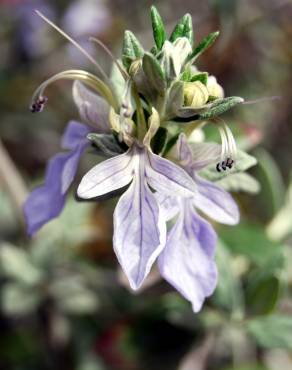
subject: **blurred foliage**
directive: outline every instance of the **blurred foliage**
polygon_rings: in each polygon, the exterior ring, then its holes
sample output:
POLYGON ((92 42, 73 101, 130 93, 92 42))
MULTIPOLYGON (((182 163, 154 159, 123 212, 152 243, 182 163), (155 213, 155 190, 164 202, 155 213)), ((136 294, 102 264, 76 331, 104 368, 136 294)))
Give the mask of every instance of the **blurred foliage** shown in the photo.
MULTIPOLYGON (((208 0, 162 0, 154 2, 166 20, 168 33, 178 18, 188 11, 193 15, 196 40, 201 40, 210 32, 220 29, 221 35, 218 42, 199 59, 199 65, 216 76, 228 95, 244 96, 247 100, 280 95, 280 100, 264 101, 251 105, 242 105, 223 118, 233 123, 241 149, 251 152, 258 162, 249 175, 233 174, 223 179, 214 179, 233 191, 241 207, 242 223, 235 227, 217 227, 220 240, 217 251, 219 283, 216 291, 198 315, 194 315, 188 303, 157 277, 154 269, 146 287, 135 296, 130 292, 117 265, 111 246, 112 225, 111 217, 114 201, 96 204, 75 202, 73 193, 69 195, 67 205, 61 217, 48 225, 32 240, 27 239, 17 204, 0 178, 0 370, 106 370, 110 369, 141 370, 214 370, 290 370, 292 366, 292 235, 291 89, 292 77, 291 28, 292 6, 290 0, 208 0), (258 195, 243 195, 247 187, 254 194, 261 190, 258 195)), ((147 48, 151 35, 148 15, 149 1, 101 0, 48 1, 42 0, 1 0, 0 5, 0 38, 1 48, 0 69, 1 139, 20 174, 31 189, 41 180, 47 159, 58 150, 62 131, 66 122, 78 116, 65 82, 49 89, 50 103, 40 118, 30 114, 27 109, 32 92, 44 78, 65 68, 88 67, 85 60, 52 30, 42 23, 33 13, 34 7, 42 10, 100 59, 107 70, 109 63, 102 52, 94 50, 87 40, 89 35, 100 37, 120 57, 120 44, 124 29, 132 29, 147 48)), ((81 164, 80 174, 96 159, 92 156, 81 164)))

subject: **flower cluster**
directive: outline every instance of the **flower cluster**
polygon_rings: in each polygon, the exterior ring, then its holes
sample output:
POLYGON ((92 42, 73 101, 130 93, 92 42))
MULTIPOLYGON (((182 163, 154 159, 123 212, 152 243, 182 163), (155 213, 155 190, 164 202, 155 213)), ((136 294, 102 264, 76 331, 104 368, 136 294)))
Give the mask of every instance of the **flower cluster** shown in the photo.
MULTIPOLYGON (((216 221, 231 225, 239 222, 238 207, 228 193, 216 184, 203 178, 202 169, 211 167, 220 172, 236 170, 237 151, 235 141, 230 129, 218 116, 244 100, 238 97, 224 97, 224 93, 216 78, 198 70, 194 65, 195 60, 217 39, 218 32, 212 33, 197 45, 193 45, 192 18, 188 13, 179 21, 169 38, 157 9, 152 6, 151 16, 155 45, 150 51, 145 51, 133 33, 125 31, 121 60, 114 60, 114 72, 111 79, 104 73, 97 62, 72 39, 41 14, 38 14, 67 38, 92 61, 102 75, 102 79, 93 74, 80 70, 70 70, 59 73, 45 82, 36 90, 31 107, 33 112, 42 111, 47 100, 43 92, 49 84, 62 78, 74 80, 73 97, 79 111, 82 123, 75 121, 70 122, 63 137, 62 146, 64 151, 51 159, 48 165, 45 183, 33 191, 24 205, 29 234, 34 234, 41 226, 60 214, 65 202, 65 197, 76 173, 79 159, 90 145, 108 158, 91 169, 83 178, 77 189, 78 197, 84 199, 96 198, 122 189, 123 193, 117 203, 114 213, 114 225, 113 246, 119 262, 133 289, 139 289, 156 260, 162 276, 190 301, 195 312, 200 309, 205 298, 211 295, 215 288, 217 280, 217 272, 214 257, 216 242, 216 234, 211 224, 201 216, 201 212, 216 221), (190 135, 195 130, 201 130, 209 121, 218 128, 222 144, 190 141, 190 135)), ((92 39, 100 45, 100 41, 92 39)))

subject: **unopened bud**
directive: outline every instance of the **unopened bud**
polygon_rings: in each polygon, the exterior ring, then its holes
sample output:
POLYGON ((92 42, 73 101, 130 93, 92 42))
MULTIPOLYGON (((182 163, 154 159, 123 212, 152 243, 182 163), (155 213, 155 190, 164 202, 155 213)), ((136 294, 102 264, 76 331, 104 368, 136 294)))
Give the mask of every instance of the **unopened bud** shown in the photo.
POLYGON ((194 81, 196 82, 191 82, 185 83, 184 88, 184 102, 186 106, 189 106, 193 108, 199 108, 203 106, 203 105, 207 103, 209 96, 208 91, 205 85, 199 81, 194 81))
POLYGON ((207 83, 207 89, 210 96, 217 98, 223 98, 224 96, 224 91, 222 87, 218 83, 215 77, 213 76, 209 76, 207 83))

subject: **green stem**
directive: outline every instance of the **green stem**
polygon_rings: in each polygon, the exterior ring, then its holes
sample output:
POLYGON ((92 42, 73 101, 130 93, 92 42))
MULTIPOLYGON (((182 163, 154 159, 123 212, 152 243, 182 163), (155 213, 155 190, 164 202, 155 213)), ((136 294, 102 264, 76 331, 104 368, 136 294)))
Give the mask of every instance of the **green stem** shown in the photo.
POLYGON ((132 87, 132 91, 134 98, 136 106, 137 114, 137 124, 138 140, 142 143, 145 136, 148 130, 147 124, 144 113, 140 98, 137 91, 136 87, 133 83, 132 87))

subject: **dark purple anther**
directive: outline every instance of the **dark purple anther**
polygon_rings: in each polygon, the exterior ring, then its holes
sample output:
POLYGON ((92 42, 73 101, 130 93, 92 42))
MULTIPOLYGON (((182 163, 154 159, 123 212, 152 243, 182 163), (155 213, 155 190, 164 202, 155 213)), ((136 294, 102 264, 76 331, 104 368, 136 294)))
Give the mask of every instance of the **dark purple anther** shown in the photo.
POLYGON ((45 105, 48 100, 48 98, 43 96, 41 96, 31 105, 30 109, 32 113, 37 113, 41 112, 44 108, 45 105))

